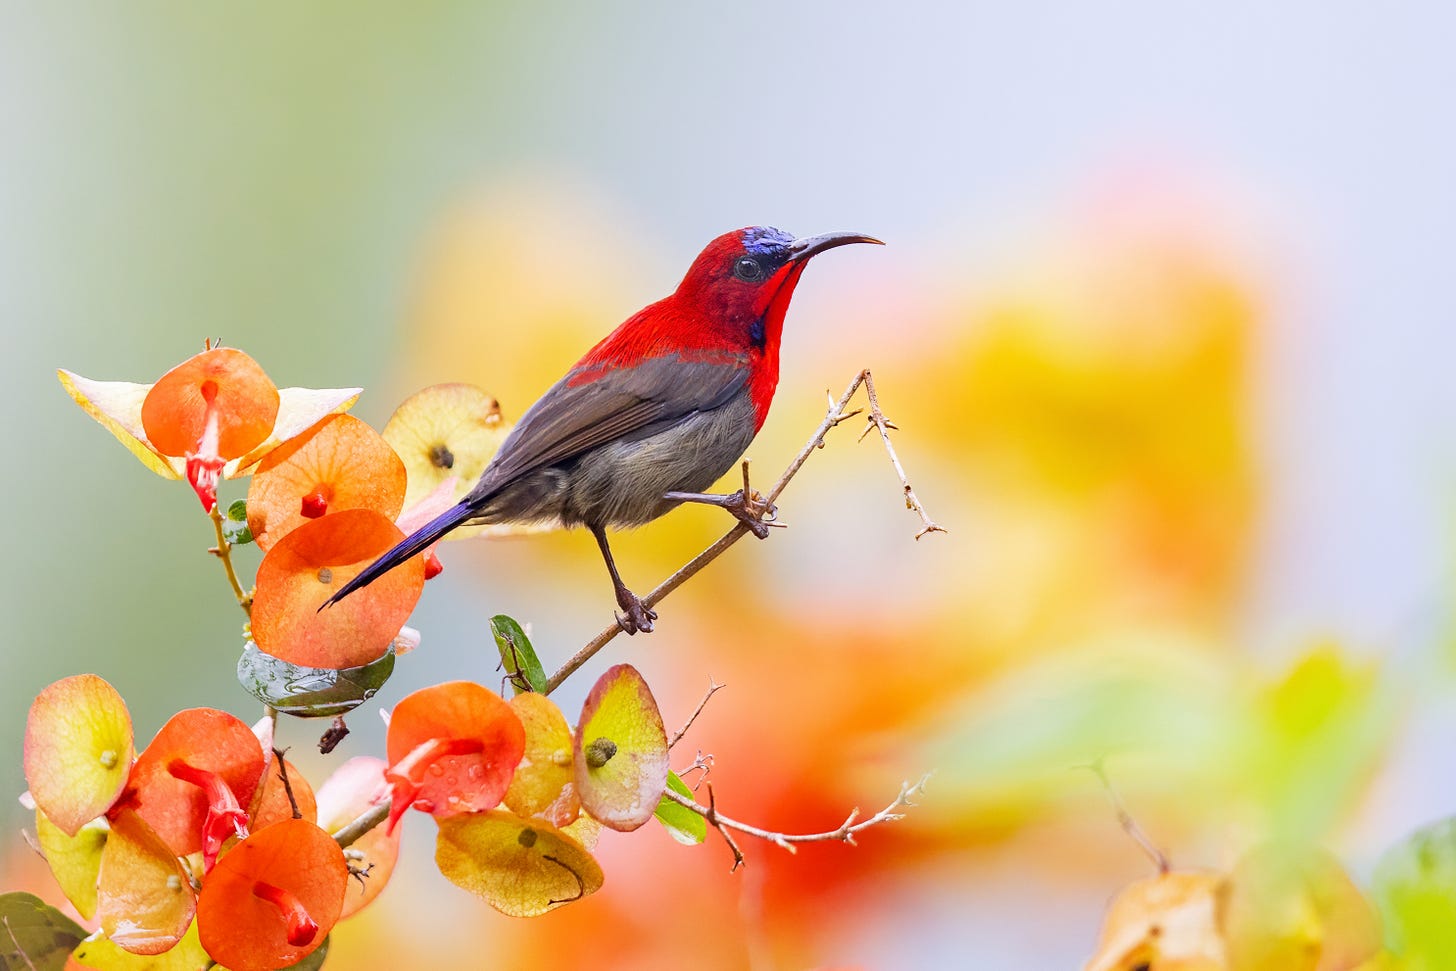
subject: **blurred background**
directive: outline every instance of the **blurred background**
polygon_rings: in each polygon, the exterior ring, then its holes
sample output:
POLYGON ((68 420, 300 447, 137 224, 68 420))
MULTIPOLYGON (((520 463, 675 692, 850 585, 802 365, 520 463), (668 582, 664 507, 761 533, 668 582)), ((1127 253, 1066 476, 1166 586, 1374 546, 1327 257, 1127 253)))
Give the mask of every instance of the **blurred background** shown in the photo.
MULTIPOLYGON (((1452 443, 1450 231, 1456 220, 1450 11, 1439 6, 1296 3, 554 5, 459 4, 379 10, 352 4, 0 6, 0 390, 11 436, 3 600, 10 633, 0 664, 0 791, 21 791, 20 740, 29 699, 54 678, 95 670, 123 692, 143 743, 178 708, 215 704, 251 720, 257 706, 233 681, 241 629, 194 496, 147 473, 66 398, 53 370, 148 383, 216 336, 253 354, 279 385, 366 387, 355 414, 380 427, 407 393, 443 380, 479 383, 514 417, 626 314, 670 291, 706 240, 738 225, 872 232, 889 246, 838 250, 813 264, 789 313, 777 405, 750 454, 761 482, 778 474, 858 368, 872 366, 912 484, 947 534, 921 539, 878 441, 841 428, 780 500, 785 530, 741 544, 665 604, 655 634, 616 641, 558 695, 569 714, 607 664, 629 659, 652 683, 669 725, 681 723, 712 678, 725 683, 682 747, 712 752, 720 809, 776 830, 825 830, 933 769, 929 793, 906 821, 793 855, 751 840, 739 874, 720 840, 685 849, 654 827, 601 841, 607 885, 591 899, 529 922, 501 917, 433 872, 431 822, 409 819, 401 868, 378 904, 338 930, 329 967, 913 968, 946 966, 1076 968, 1091 955, 1107 898, 1153 868, 1126 836, 1086 762, 1100 757, 1140 825, 1181 865, 1224 867, 1251 841, 1293 832, 1325 843, 1363 880, 1380 853, 1416 825, 1456 811, 1447 742, 1455 725, 1449 645, 1452 443)), ((496 682, 486 618, 503 611, 529 625, 550 669, 611 619, 611 593, 587 534, 452 544, 413 621, 424 637, 378 701, 451 677, 496 682)), ((727 528, 715 509, 686 509, 615 543, 628 582, 647 589, 727 528)), ((57 896, 18 837, 25 813, 1 800, 8 885, 57 896)), ((293 723, 283 734, 316 782, 333 763, 310 753, 319 725, 293 723)), ((383 748, 372 703, 333 760, 383 748)))

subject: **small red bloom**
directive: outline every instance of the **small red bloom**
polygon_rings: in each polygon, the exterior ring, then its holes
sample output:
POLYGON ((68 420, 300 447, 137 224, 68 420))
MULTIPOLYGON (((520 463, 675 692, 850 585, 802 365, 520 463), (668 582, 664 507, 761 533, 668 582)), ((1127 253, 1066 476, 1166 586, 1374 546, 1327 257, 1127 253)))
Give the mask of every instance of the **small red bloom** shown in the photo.
POLYGON ((194 767, 179 759, 173 759, 167 766, 168 773, 175 778, 192 784, 203 790, 207 799, 207 810, 202 829, 204 872, 210 871, 224 842, 231 837, 246 838, 248 834, 248 816, 227 784, 217 773, 194 767))

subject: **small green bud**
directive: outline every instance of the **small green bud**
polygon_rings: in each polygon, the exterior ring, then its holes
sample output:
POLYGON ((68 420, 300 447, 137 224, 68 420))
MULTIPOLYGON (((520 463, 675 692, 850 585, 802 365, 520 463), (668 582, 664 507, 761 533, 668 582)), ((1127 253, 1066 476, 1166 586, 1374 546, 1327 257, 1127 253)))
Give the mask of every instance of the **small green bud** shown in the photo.
POLYGON ((246 500, 240 498, 229 505, 227 512, 227 518, 235 522, 246 522, 247 518, 247 513, 246 500))

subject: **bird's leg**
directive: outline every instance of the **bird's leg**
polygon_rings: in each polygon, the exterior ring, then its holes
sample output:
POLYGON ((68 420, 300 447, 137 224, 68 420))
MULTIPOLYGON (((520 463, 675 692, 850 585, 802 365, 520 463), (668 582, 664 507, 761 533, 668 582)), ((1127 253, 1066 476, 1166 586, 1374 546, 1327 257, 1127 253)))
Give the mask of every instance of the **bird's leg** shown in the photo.
POLYGON ((617 614, 617 622, 624 632, 630 635, 640 631, 650 633, 653 629, 653 621, 659 616, 628 588, 622 580, 615 565, 603 527, 591 524, 590 528, 598 543, 611 577, 618 605, 626 612, 625 616, 617 614))
POLYGON ((694 502, 717 506, 728 511, 760 539, 766 538, 769 533, 769 524, 777 513, 776 507, 764 501, 763 497, 755 491, 750 493, 741 489, 727 495, 680 492, 666 492, 663 497, 670 501, 694 502))

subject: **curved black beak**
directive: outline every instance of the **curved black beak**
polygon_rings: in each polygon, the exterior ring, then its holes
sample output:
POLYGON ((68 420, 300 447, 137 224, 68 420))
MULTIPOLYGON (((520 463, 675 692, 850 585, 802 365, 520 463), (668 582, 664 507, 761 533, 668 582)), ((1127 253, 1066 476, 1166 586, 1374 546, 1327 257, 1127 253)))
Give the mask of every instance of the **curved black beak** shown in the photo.
POLYGON ((789 261, 802 261, 826 250, 853 243, 866 243, 884 245, 883 241, 867 235, 848 232, 837 232, 795 239, 788 247, 789 261))

